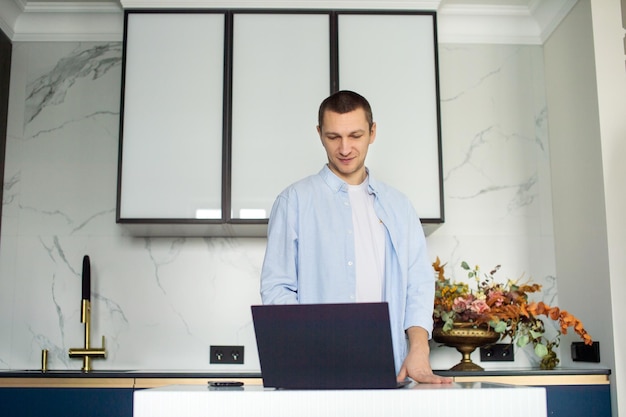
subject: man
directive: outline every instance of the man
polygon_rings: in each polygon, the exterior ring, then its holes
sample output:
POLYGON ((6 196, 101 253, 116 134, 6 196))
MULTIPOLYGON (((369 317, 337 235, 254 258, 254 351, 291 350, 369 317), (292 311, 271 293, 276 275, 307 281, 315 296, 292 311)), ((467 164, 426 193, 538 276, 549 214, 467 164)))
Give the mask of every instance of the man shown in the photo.
POLYGON ((317 131, 329 161, 318 174, 310 176, 291 185, 278 196, 270 216, 267 248, 261 276, 261 293, 264 304, 332 303, 385 301, 389 303, 397 375, 399 382, 409 377, 418 382, 429 383, 449 383, 451 379, 434 375, 430 367, 428 338, 431 330, 434 293, 434 274, 428 261, 424 235, 418 217, 409 200, 398 191, 374 179, 364 164, 369 147, 376 139, 376 128, 369 103, 365 98, 351 91, 340 91, 323 100, 319 110, 317 131))

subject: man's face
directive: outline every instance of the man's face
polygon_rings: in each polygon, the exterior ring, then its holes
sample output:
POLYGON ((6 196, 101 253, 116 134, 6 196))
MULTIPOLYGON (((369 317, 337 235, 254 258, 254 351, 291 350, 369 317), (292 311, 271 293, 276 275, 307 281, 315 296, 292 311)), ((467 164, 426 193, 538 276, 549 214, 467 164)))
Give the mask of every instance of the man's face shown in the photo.
POLYGON ((323 118, 322 125, 317 127, 318 133, 327 154, 330 169, 338 176, 350 185, 357 185, 363 182, 366 176, 365 161, 369 145, 374 142, 376 134, 376 127, 375 122, 370 129, 363 109, 359 108, 351 112, 341 114, 330 111, 326 111, 323 118))

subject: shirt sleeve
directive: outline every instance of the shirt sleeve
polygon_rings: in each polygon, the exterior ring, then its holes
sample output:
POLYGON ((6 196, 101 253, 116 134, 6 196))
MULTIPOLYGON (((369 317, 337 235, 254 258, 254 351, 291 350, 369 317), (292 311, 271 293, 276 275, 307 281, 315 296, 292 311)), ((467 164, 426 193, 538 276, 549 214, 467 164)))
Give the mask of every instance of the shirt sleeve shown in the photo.
POLYGON ((261 274, 260 290, 263 304, 298 304, 297 253, 298 243, 296 229, 296 213, 286 193, 282 193, 276 200, 271 211, 268 227, 267 246, 261 274))
POLYGON ((433 326, 433 314, 435 287, 435 276, 428 259, 428 254, 426 242, 421 223, 415 211, 411 208, 412 213, 409 228, 409 266, 407 280, 407 293, 405 323, 405 329, 414 326, 419 326, 425 329, 428 333, 430 338, 433 326))

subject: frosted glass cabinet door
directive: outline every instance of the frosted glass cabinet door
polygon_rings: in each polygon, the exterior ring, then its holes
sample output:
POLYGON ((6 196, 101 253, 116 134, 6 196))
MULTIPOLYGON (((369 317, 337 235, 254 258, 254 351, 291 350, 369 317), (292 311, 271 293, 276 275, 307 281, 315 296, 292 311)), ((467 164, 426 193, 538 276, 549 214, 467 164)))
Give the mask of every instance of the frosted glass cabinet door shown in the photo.
POLYGON ((234 14, 233 30, 232 157, 232 219, 264 219, 268 217, 275 198, 289 184, 305 176, 319 171, 326 161, 325 154, 316 132, 318 105, 329 93, 330 86, 329 19, 328 14, 234 14))
POLYGON ((367 164, 373 175, 404 192, 411 200, 422 220, 443 220, 440 187, 441 182, 438 125, 438 106, 434 25, 434 16, 430 14, 375 15, 367 14, 340 14, 338 18, 339 62, 339 89, 350 89, 363 94, 371 103, 377 128, 377 137, 368 154, 367 164))
POLYGON ((121 160, 121 176, 119 218, 166 219, 221 218, 223 81, 224 53, 224 14, 198 13, 128 13, 121 160))

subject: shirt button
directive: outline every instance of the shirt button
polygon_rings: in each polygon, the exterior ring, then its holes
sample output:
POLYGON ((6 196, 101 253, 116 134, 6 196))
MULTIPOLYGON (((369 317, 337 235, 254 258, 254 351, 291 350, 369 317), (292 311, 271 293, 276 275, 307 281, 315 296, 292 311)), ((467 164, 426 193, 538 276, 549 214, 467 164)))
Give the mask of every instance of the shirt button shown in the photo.
POLYGON ((353 265, 353 262, 352 261, 348 261, 348 265, 351 266, 353 265))
POLYGON ((355 298, 355 296, 354 295, 350 295, 349 299, 350 298, 352 300, 356 299, 355 298))

